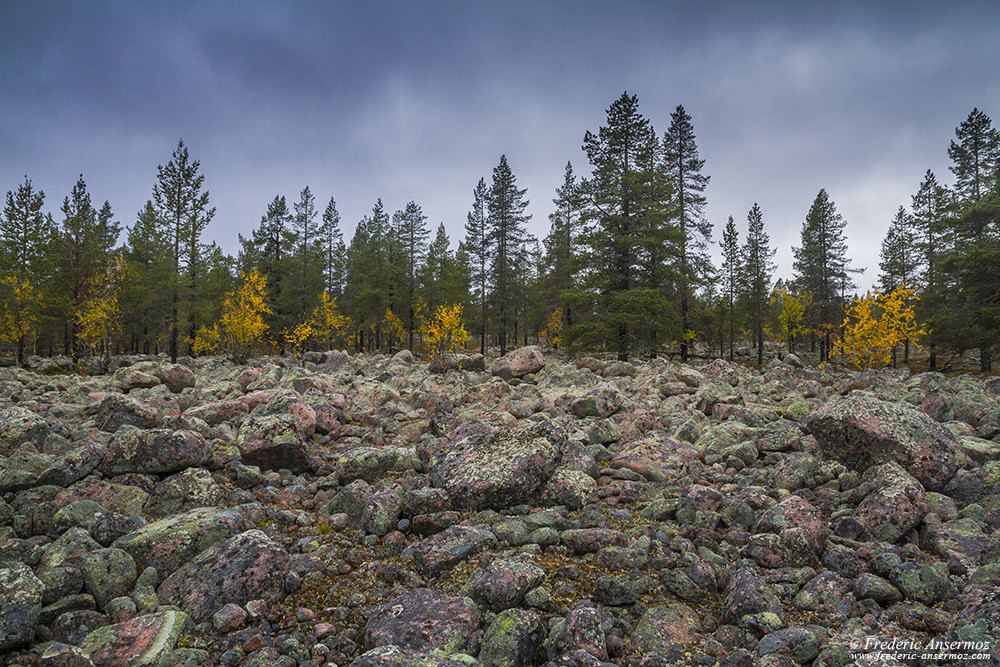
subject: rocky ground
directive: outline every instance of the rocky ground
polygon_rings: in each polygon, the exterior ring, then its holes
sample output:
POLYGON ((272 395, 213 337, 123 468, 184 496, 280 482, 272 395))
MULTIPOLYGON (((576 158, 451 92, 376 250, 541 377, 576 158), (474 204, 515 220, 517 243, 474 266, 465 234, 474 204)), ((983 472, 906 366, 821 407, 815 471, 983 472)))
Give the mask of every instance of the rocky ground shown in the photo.
POLYGON ((491 363, 477 355, 418 362, 406 351, 393 356, 309 355, 304 368, 289 359, 263 359, 242 367, 214 357, 173 365, 161 359, 122 359, 108 376, 47 375, 0 368, 0 664, 50 667, 217 665, 490 666, 709 665, 999 664, 1000 654, 1000 381, 903 372, 831 373, 774 359, 760 372, 722 360, 691 367, 662 359, 634 364, 586 358, 570 361, 525 347, 491 363), (929 641, 960 642, 961 655, 930 658, 929 641), (922 646, 912 659, 893 649, 922 646))

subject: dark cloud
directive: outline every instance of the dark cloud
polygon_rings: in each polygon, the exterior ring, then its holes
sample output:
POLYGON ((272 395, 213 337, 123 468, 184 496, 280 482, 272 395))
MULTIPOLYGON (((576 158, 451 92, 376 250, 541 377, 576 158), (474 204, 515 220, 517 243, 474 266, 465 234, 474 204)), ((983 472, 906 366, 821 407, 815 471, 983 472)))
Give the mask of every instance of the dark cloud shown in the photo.
POLYGON ((544 2, 482 3, 456 2, 54 2, 0 1, 0 192, 15 187, 25 173, 48 192, 53 212, 82 171, 95 198, 109 200, 127 225, 150 194, 156 171, 182 137, 201 164, 218 213, 207 234, 235 253, 237 234, 247 235, 277 192, 294 199, 307 183, 322 202, 335 196, 348 232, 379 196, 391 210, 415 200, 458 241, 474 185, 506 154, 531 203, 533 232, 544 236, 552 196, 568 159, 583 173, 582 136, 603 124, 605 108, 625 90, 639 95, 641 109, 662 134, 677 103, 691 114, 710 176, 708 214, 718 230, 730 214, 742 224, 751 205, 759 201, 785 276, 809 203, 825 187, 846 219, 855 263, 871 269, 864 281, 874 280, 879 242, 897 206, 906 203, 928 167, 950 183, 946 150, 955 128, 975 105, 1000 121, 1000 41, 997 30, 1000 8, 994 2, 822 2, 544 2))

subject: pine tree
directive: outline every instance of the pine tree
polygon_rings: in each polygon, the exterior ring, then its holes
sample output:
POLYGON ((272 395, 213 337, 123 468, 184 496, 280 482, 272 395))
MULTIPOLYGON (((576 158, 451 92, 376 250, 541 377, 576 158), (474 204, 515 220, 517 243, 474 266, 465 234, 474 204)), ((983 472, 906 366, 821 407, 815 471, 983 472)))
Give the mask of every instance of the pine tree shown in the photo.
POLYGON ((917 192, 912 198, 911 206, 915 241, 919 255, 920 281, 923 286, 919 307, 921 318, 928 323, 929 363, 931 371, 936 369, 937 344, 944 339, 941 332, 934 325, 932 317, 944 307, 941 300, 945 291, 941 286, 940 258, 949 252, 953 246, 946 234, 950 195, 946 188, 940 185, 932 171, 927 170, 917 192))
POLYGON ((158 166, 157 182, 153 190, 153 200, 158 222, 164 228, 173 269, 169 288, 171 292, 170 337, 170 353, 172 361, 176 362, 179 346, 180 308, 186 306, 189 312, 189 333, 192 340, 195 336, 196 324, 192 299, 196 290, 202 250, 201 235, 215 213, 215 208, 209 208, 209 191, 202 191, 205 176, 198 173, 200 161, 190 161, 187 149, 181 140, 166 166, 158 166), (182 276, 182 269, 186 274, 186 281, 182 276))
POLYGON ((844 293, 855 288, 849 274, 861 272, 850 267, 850 260, 846 257, 847 248, 844 230, 846 223, 837 211, 825 190, 821 189, 809 210, 801 231, 802 247, 792 249, 795 257, 793 266, 799 291, 811 293, 814 306, 813 324, 821 333, 820 360, 828 360, 831 353, 831 332, 843 319, 841 313, 844 293))
POLYGON ((1000 166, 1000 133, 992 125, 991 118, 975 107, 968 117, 956 130, 957 143, 953 139, 947 152, 953 163, 951 170, 956 176, 955 191, 966 204, 974 204, 987 194, 1000 166))
POLYGON ((548 236, 544 239, 545 251, 545 268, 547 276, 547 289, 551 294, 549 308, 563 307, 566 329, 574 325, 573 299, 569 296, 577 288, 577 276, 580 266, 579 238, 583 227, 580 190, 571 163, 567 162, 564 173, 564 182, 556 191, 556 196, 553 200, 555 211, 549 215, 551 225, 548 236))
POLYGON ((515 310, 513 292, 516 286, 516 263, 521 246, 526 240, 524 226, 531 216, 524 213, 529 202, 523 198, 527 190, 517 188, 515 177, 507 162, 506 156, 502 154, 498 166, 494 168, 492 183, 486 199, 487 244, 489 249, 491 282, 493 287, 492 300, 497 317, 497 333, 501 356, 506 355, 508 327, 514 323, 511 319, 515 310))
POLYGON ((331 297, 338 298, 342 295, 344 284, 344 274, 346 267, 346 251, 340 226, 340 216, 337 210, 335 201, 332 196, 323 213, 321 226, 318 231, 322 249, 325 283, 325 288, 331 297))
POLYGON ((294 320, 295 324, 304 323, 311 313, 317 301, 323 279, 318 240, 318 225, 316 221, 317 212, 315 206, 315 198, 307 185, 300 193, 300 199, 293 206, 295 214, 292 220, 292 228, 294 236, 296 260, 298 264, 296 292, 298 302, 294 320))
MULTIPOLYGON (((713 227, 703 214, 706 201, 704 192, 710 177, 701 173, 705 161, 700 159, 690 115, 679 104, 671 116, 671 124, 663 139, 663 169, 674 188, 673 208, 676 212, 675 220, 680 231, 678 247, 678 270, 682 329, 686 334, 691 328, 691 298, 698 286, 706 284, 711 278, 712 269, 707 250, 713 227)), ((688 360, 687 337, 683 335, 680 349, 682 363, 688 360)))
POLYGON ((0 333, 15 343, 16 363, 24 366, 26 345, 36 331, 43 301, 43 288, 50 273, 48 263, 50 246, 55 235, 55 225, 50 215, 43 214, 44 192, 33 187, 29 178, 25 177, 24 183, 15 191, 7 191, 3 214, 0 218, 0 279, 4 279, 0 291, 0 303, 4 304, 4 326, 7 330, 0 333))
POLYGON ((82 174, 69 196, 65 198, 61 209, 64 217, 59 234, 59 264, 57 272, 58 291, 66 304, 63 314, 66 334, 65 347, 76 362, 82 350, 82 342, 79 337, 78 316, 96 281, 106 274, 107 267, 112 258, 112 251, 120 233, 120 227, 113 219, 110 206, 106 201, 99 212, 93 208, 82 174))
POLYGON ((723 233, 721 245, 723 258, 721 270, 722 286, 722 297, 725 303, 726 317, 728 324, 728 337, 729 359, 733 361, 735 338, 736 312, 737 301, 742 291, 741 277, 744 271, 742 252, 739 245, 738 235, 732 215, 729 217, 723 233))
POLYGON ((404 210, 398 213, 397 233, 402 245, 403 292, 408 338, 408 346, 412 350, 414 346, 415 314, 416 296, 419 279, 419 270, 427 255, 428 240, 430 233, 426 226, 427 219, 419 205, 412 201, 406 205, 404 210))
POLYGON ((486 354, 487 311, 487 297, 490 277, 489 272, 489 248, 487 240, 488 231, 486 213, 487 186, 485 180, 481 178, 474 189, 472 210, 468 213, 465 228, 465 238, 461 247, 468 254, 471 281, 473 292, 478 308, 478 320, 476 324, 480 337, 480 354, 486 354))
POLYGON ((616 349, 619 360, 626 360, 639 342, 645 340, 652 354, 670 330, 669 316, 662 290, 668 275, 665 260, 679 239, 670 226, 672 189, 667 179, 659 178, 655 168, 658 142, 650 122, 639 113, 637 97, 624 94, 607 109, 607 124, 596 133, 585 133, 583 148, 593 168, 592 177, 583 181, 586 220, 593 225, 586 237, 590 259, 589 285, 596 295, 596 311, 589 329, 597 340, 616 349))
POLYGON ((291 307, 295 300, 292 286, 293 278, 290 258, 294 250, 294 236, 290 229, 292 218, 284 196, 277 194, 269 204, 258 227, 249 239, 239 236, 241 247, 238 263, 241 274, 248 275, 253 271, 261 273, 267 286, 267 324, 280 351, 284 352, 284 339, 281 333, 294 327, 291 307))
POLYGON ((756 338, 758 357, 758 367, 763 365, 764 340, 763 335, 772 275, 776 267, 772 260, 777 251, 769 246, 769 235, 764 231, 761 210, 756 202, 748 213, 748 232, 743 251, 744 279, 744 288, 749 307, 751 325, 756 338))
POLYGON ((919 256, 915 245, 912 241, 914 224, 912 216, 908 214, 904 207, 900 206, 891 222, 886 235, 882 242, 879 268, 881 272, 879 279, 881 291, 887 293, 894 291, 896 287, 904 283, 910 287, 916 286, 919 256))

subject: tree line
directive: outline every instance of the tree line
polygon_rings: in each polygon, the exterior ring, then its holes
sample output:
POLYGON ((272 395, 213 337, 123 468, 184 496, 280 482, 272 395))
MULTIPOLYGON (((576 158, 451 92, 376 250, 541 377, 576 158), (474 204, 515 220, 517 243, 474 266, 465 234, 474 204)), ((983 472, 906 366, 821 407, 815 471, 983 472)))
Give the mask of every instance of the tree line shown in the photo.
MULTIPOLYGON (((759 204, 749 207, 742 239, 732 215, 722 229, 720 266, 710 260, 713 227, 705 215, 707 176, 689 113, 677 106, 662 136, 639 110, 637 97, 625 93, 607 108, 606 123, 582 137, 590 175, 580 177, 569 162, 554 197, 547 236, 538 240, 526 230, 528 200, 504 154, 492 172, 473 186, 462 238, 454 245, 440 223, 433 234, 420 205, 412 201, 391 214, 379 198, 346 243, 335 199, 320 203, 307 185, 293 201, 276 194, 234 258, 202 237, 215 214, 200 166, 181 141, 166 165, 158 167, 152 195, 123 234, 108 202, 96 208, 82 175, 56 215, 43 212, 45 197, 28 179, 8 193, 0 222, 0 338, 20 364, 28 353, 81 356, 119 352, 184 354, 285 352, 335 347, 386 351, 402 348, 431 352, 471 341, 484 353, 538 340, 576 351, 609 351, 622 360, 668 352, 689 360, 696 342, 708 343, 713 354, 733 356, 737 341, 749 341, 763 362, 765 338, 786 340, 790 349, 804 340, 823 362, 845 347, 845 330, 856 308, 854 276, 844 233, 846 224, 826 190, 820 190, 805 217, 790 281, 774 281, 774 255, 759 204)), ((989 118, 976 109, 958 129, 948 152, 957 182, 946 188, 928 171, 908 210, 901 206, 883 243, 879 284, 886 293, 908 285, 934 365, 939 349, 958 353, 978 347, 986 370, 1000 321, 997 299, 1000 245, 1000 139, 989 118)))

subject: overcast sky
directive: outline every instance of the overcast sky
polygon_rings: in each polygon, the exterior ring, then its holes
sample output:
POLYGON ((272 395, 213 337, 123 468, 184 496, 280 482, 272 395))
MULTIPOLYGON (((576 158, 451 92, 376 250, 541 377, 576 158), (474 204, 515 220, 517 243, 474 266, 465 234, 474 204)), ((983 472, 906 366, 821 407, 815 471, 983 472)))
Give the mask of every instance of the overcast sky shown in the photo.
POLYGON ((566 161, 587 173, 581 140, 605 122, 607 107, 625 91, 638 95, 641 110, 662 136, 678 103, 690 113, 709 182, 707 213, 718 240, 728 215, 734 215, 743 238, 748 209, 759 201, 783 277, 791 274, 791 254, 812 199, 825 187, 845 220, 853 265, 868 267, 863 287, 876 279, 880 242, 897 207, 908 203, 928 168, 952 184, 947 148, 956 127, 976 106, 1000 124, 1000 2, 687 2, 197 2, 0 0, 0 193, 17 188, 26 175, 47 194, 46 207, 60 221, 59 206, 82 172, 96 204, 109 200, 120 223, 131 225, 153 189, 157 165, 167 163, 180 138, 200 164, 217 213, 205 235, 235 255, 238 234, 249 235, 276 193, 294 202, 303 186, 311 187, 320 210, 335 197, 347 240, 379 196, 390 212, 413 200, 422 206, 432 228, 443 221, 455 246, 460 238, 474 187, 506 154, 519 186, 528 189, 531 232, 542 238, 566 161))

